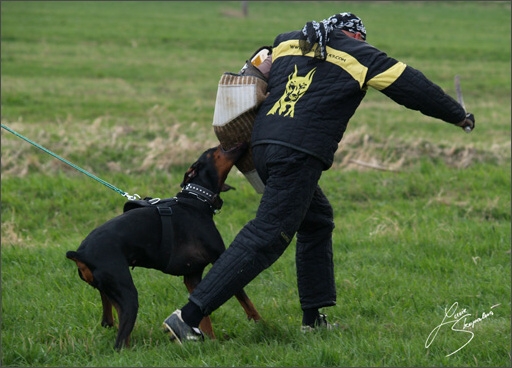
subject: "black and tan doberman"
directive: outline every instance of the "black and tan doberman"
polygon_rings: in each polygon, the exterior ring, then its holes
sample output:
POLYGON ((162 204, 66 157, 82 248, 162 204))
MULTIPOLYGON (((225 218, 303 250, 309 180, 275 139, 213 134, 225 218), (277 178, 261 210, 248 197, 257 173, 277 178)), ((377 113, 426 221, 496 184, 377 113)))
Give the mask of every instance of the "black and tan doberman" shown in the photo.
MULTIPOLYGON (((129 345, 129 339, 136 320, 138 309, 138 293, 133 281, 129 267, 141 267, 155 269, 171 275, 184 276, 184 282, 189 292, 192 292, 201 279, 206 266, 216 261, 225 249, 225 244, 213 220, 213 214, 223 205, 218 193, 231 189, 225 182, 229 172, 237 160, 247 150, 247 144, 242 144, 226 152, 220 146, 208 149, 199 158, 187 171, 181 184, 182 190, 175 197, 160 201, 153 199, 148 201, 151 205, 139 206, 136 200, 125 203, 124 212, 95 229, 86 237, 76 251, 67 251, 66 256, 77 263, 79 275, 83 280, 99 290, 103 307, 102 326, 108 327, 113 326, 113 307, 117 310, 119 327, 115 344, 116 350, 129 345)), ((249 319, 259 320, 260 316, 245 292, 242 290, 235 295, 245 311, 249 319)), ((210 318, 205 316, 200 325, 201 330, 211 338, 215 338, 210 318)))

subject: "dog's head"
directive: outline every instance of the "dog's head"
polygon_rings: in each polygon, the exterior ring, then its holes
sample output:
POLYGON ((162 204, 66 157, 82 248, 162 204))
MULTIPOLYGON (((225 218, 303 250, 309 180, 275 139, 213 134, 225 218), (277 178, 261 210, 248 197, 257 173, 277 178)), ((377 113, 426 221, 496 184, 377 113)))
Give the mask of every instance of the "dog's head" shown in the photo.
POLYGON ((244 142, 237 145, 229 150, 224 150, 221 145, 208 149, 199 157, 197 161, 192 164, 185 174, 181 185, 182 189, 187 183, 193 183, 204 187, 217 194, 234 188, 225 183, 225 181, 231 169, 240 157, 245 153, 248 148, 248 143, 244 142))
POLYGON ((312 69, 306 76, 298 76, 297 66, 295 64, 295 71, 289 77, 285 90, 285 102, 288 102, 294 104, 306 93, 310 86, 312 81, 313 76, 317 68, 312 69))

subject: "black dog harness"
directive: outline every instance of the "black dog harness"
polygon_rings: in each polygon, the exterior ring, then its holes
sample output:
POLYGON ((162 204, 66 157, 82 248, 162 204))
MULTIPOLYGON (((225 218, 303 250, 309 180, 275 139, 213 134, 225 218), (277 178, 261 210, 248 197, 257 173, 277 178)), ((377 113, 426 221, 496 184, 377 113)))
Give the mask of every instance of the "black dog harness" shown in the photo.
MULTIPOLYGON (((122 211, 125 212, 132 209, 141 207, 156 206, 161 216, 168 216, 172 215, 172 211, 171 206, 179 201, 178 197, 167 198, 165 199, 146 197, 141 200, 130 200, 125 203, 122 211)), ((210 208, 213 214, 219 213, 222 207, 223 203, 222 199, 218 195, 207 189, 199 185, 189 183, 182 189, 181 193, 189 194, 195 197, 199 200, 209 205, 210 208)))
MULTIPOLYGON (((125 203, 123 208, 123 212, 142 207, 156 207, 160 215, 162 226, 162 232, 161 243, 162 245, 171 243, 173 238, 173 229, 170 222, 167 218, 173 215, 172 206, 179 202, 180 198, 176 197, 162 199, 158 198, 146 197, 141 200, 130 200, 125 203)), ((182 190, 181 193, 187 194, 191 195, 202 202, 208 204, 213 214, 219 213, 223 204, 222 200, 218 195, 203 187, 195 184, 188 183, 182 190)))

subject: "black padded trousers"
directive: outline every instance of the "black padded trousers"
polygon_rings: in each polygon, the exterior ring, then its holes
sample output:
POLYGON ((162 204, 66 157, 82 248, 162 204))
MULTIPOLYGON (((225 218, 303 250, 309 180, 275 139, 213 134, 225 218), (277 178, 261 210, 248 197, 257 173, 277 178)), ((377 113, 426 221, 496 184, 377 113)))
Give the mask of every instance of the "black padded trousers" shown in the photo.
POLYGON ((255 278, 261 272, 273 264, 283 253, 293 238, 297 233, 296 252, 297 282, 302 309, 317 308, 335 305, 336 297, 332 251, 332 231, 334 227, 332 207, 318 185, 323 168, 322 162, 314 157, 284 146, 271 144, 254 146, 253 155, 256 168, 266 186, 255 218, 246 224, 189 297, 189 300, 198 305, 204 315, 209 315, 255 278))

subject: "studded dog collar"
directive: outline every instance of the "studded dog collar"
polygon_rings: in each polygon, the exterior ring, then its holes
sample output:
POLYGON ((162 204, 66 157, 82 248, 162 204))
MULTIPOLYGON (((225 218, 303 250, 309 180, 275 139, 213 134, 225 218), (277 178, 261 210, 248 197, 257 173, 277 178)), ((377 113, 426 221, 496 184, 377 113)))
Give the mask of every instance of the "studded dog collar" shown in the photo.
POLYGON ((222 199, 218 195, 207 189, 201 186, 192 183, 188 183, 181 191, 187 193, 194 195, 200 200, 209 204, 214 214, 216 214, 220 211, 223 204, 222 199))

